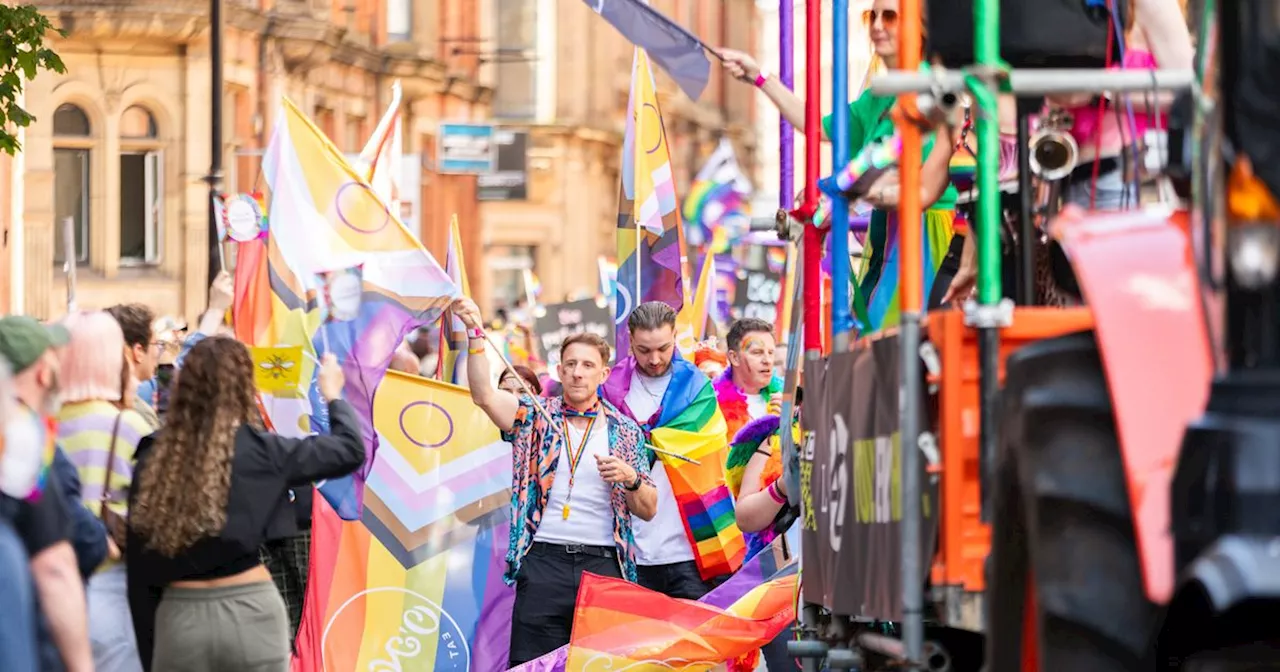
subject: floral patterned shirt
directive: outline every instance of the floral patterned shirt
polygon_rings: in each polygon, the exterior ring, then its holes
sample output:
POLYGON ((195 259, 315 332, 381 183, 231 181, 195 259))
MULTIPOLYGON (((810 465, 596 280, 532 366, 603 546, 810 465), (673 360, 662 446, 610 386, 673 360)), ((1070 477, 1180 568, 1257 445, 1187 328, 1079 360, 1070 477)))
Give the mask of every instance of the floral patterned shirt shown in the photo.
MULTIPOLYGON (((515 421, 511 430, 503 433, 503 439, 513 444, 512 520, 504 581, 513 586, 523 559, 531 547, 548 501, 564 441, 562 428, 564 422, 562 397, 542 398, 542 405, 559 428, 551 432, 547 421, 534 405, 533 399, 527 395, 521 395, 515 421)), ((638 425, 602 398, 600 403, 607 420, 609 453, 624 460, 637 471, 644 483, 653 485, 649 470, 649 461, 643 455, 644 436, 638 425)), ((629 581, 636 582, 636 571, 631 514, 626 502, 624 485, 616 484, 612 487, 611 500, 614 516, 614 539, 623 574, 629 581)))

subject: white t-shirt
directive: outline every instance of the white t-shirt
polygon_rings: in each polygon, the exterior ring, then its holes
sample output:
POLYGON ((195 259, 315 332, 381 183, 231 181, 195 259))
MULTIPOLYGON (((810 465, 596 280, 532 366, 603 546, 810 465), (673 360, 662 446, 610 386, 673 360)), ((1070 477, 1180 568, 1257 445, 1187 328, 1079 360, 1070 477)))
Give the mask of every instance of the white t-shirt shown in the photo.
POLYGON ((757 394, 747 395, 747 407, 748 415, 751 420, 755 420, 768 414, 768 402, 770 401, 761 394, 757 394))
MULTIPOLYGON (((571 464, 568 445, 561 451, 553 483, 541 522, 534 537, 534 541, 555 544, 578 544, 611 548, 615 545, 613 511, 610 498, 612 486, 600 477, 595 456, 609 456, 607 421, 602 414, 592 426, 585 451, 577 468, 570 500, 569 495, 571 464), (563 516, 563 509, 567 501, 570 505, 570 517, 566 520, 563 516)), ((567 441, 576 448, 583 439, 583 430, 569 424, 567 441)))
MULTIPOLYGON (((635 539, 637 564, 644 566, 664 565, 694 560, 694 554, 684 528, 683 521, 664 464, 659 459, 650 470, 657 492, 657 513, 651 521, 644 521, 634 516, 632 522, 635 539)), ((639 423, 652 417, 657 410, 671 380, 671 373, 655 378, 645 376, 638 370, 632 373, 631 384, 625 402, 639 423)))

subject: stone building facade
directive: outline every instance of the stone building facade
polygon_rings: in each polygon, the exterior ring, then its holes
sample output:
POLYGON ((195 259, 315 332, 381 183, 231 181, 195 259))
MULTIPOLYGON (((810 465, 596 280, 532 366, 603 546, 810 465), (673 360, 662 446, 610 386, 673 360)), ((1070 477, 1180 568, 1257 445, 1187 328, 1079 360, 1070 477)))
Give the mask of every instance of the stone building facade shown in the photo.
MULTIPOLYGON (((206 293, 212 80, 210 62, 209 0, 65 0, 57 3, 36 1, 67 34, 53 42, 67 67, 66 75, 42 74, 25 89, 26 107, 37 119, 23 134, 24 151, 15 159, 0 162, 0 196, 7 189, 11 206, 0 214, 4 235, 8 310, 49 318, 65 312, 64 221, 72 221, 78 307, 99 308, 126 299, 148 303, 160 313, 194 318, 205 305, 206 293)), ((261 154, 270 138, 278 100, 286 95, 310 115, 344 152, 358 153, 389 101, 392 81, 402 82, 405 154, 415 180, 401 187, 410 194, 411 208, 403 213, 436 257, 443 259, 449 216, 455 212, 465 221, 478 219, 474 176, 436 175, 432 166, 439 120, 487 120, 493 89, 485 83, 481 58, 455 52, 449 44, 485 39, 488 0, 223 0, 226 19, 223 46, 223 190, 229 192, 262 189, 261 154)), ((480 255, 478 230, 464 237, 469 256, 480 255)))

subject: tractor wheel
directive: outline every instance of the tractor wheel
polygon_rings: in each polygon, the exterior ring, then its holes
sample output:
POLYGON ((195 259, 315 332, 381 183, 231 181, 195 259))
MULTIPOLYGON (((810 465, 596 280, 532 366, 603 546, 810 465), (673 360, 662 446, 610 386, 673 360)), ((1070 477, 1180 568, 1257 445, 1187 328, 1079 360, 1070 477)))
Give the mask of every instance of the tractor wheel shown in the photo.
POLYGON ((1260 672, 1266 670, 1276 670, 1280 665, 1280 650, 1277 646, 1280 642, 1272 641, 1241 645, 1222 650, 1198 653, 1190 657, 1181 667, 1182 672, 1260 672))
POLYGON ((990 614, 988 658, 991 672, 1126 672, 1152 669, 1147 650, 1158 612, 1145 597, 1124 471, 1107 386, 1093 332, 1083 332, 1030 344, 1009 357, 1001 414, 1001 454, 996 474, 992 549, 989 567, 990 614))

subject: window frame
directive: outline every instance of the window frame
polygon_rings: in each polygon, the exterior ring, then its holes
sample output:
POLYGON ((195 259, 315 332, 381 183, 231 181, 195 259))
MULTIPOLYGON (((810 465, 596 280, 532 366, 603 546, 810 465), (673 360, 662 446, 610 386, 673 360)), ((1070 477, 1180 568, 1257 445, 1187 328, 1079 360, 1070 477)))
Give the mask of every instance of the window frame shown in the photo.
MULTIPOLYGON (((162 129, 154 111, 145 104, 135 102, 121 111, 121 120, 129 110, 136 108, 149 116, 150 126, 156 132, 150 137, 119 137, 119 146, 116 164, 126 155, 142 155, 144 163, 144 178, 143 194, 150 206, 144 212, 144 257, 127 257, 121 254, 119 242, 123 236, 123 221, 117 221, 116 249, 110 252, 115 255, 119 267, 152 267, 161 265, 164 258, 165 228, 165 154, 166 144, 162 137, 162 129)), ((117 196, 123 201, 124 195, 124 185, 119 183, 117 196)))
POLYGON ((64 253, 56 243, 62 225, 57 216, 57 154, 59 150, 83 152, 80 163, 81 205, 79 226, 73 232, 73 246, 76 266, 88 266, 92 258, 93 244, 91 235, 92 227, 93 165, 99 144, 93 119, 82 104, 68 100, 59 104, 52 115, 53 185, 54 219, 52 223, 54 247, 52 258, 54 267, 67 264, 64 253), (73 108, 84 120, 87 131, 83 134, 62 135, 57 133, 57 116, 65 108, 73 108), (83 242, 83 255, 80 250, 79 242, 83 242), (78 236, 80 240, 74 240, 78 236))

